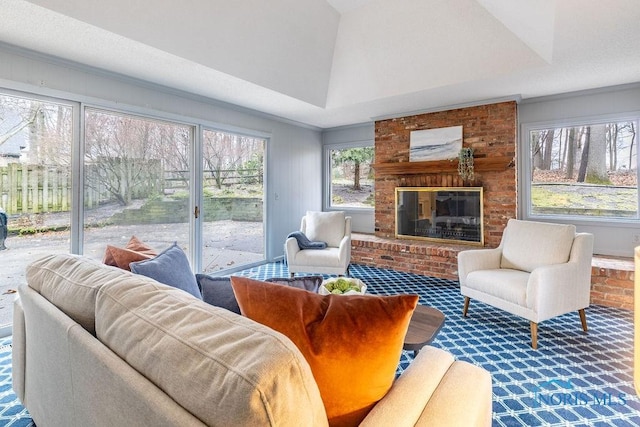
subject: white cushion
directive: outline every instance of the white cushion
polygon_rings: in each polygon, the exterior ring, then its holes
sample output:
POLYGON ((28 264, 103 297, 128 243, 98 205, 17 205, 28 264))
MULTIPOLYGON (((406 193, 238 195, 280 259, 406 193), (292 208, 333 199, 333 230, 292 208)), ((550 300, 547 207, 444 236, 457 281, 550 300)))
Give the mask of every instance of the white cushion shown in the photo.
POLYGON ((321 267, 339 267, 343 265, 338 248, 333 247, 322 250, 307 250, 298 252, 295 256, 295 263, 298 265, 321 267))
POLYGON ((568 262, 576 231, 574 225, 564 224, 556 224, 510 219, 503 235, 501 267, 531 272, 536 268, 541 266, 568 262))
POLYGON ((326 242, 328 246, 334 247, 338 247, 345 233, 345 212, 341 211, 331 212, 318 212, 308 211, 306 214, 306 226, 305 235, 312 241, 319 241, 326 242))
POLYGON ((521 306, 526 307, 527 285, 530 274, 522 271, 509 269, 496 269, 492 270, 479 270, 471 272, 467 277, 466 287, 521 306))

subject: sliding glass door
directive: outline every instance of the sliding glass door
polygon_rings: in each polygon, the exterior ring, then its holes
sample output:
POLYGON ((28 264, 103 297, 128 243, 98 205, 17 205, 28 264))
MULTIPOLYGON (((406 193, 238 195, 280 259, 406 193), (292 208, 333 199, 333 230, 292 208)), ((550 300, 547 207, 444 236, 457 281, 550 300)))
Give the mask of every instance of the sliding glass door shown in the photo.
POLYGON ((201 207, 203 223, 202 248, 202 268, 204 272, 212 272, 260 262, 265 259, 264 248, 264 165, 265 139, 210 129, 204 129, 202 138, 203 202, 201 207))
POLYGON ((11 322, 12 302, 16 288, 25 281, 26 265, 44 255, 55 253, 79 253, 102 262, 107 244, 124 247, 133 235, 159 252, 176 242, 185 250, 196 270, 208 272, 234 269, 265 261, 264 200, 264 166, 266 138, 202 127, 197 121, 187 123, 81 105, 77 103, 6 91, 0 94, 0 268, 0 327, 11 322))
POLYGON ((264 229, 263 220, 265 139, 210 129, 203 129, 201 140, 202 177, 198 179, 202 193, 201 205, 195 204, 197 188, 191 185, 193 171, 190 162, 190 154, 196 145, 194 126, 92 108, 85 111, 84 158, 84 236, 83 254, 102 260, 107 244, 124 247, 133 235, 158 251, 165 249, 175 241, 191 256, 198 257, 202 272, 213 272, 264 261, 264 229), (203 225, 200 237, 190 230, 191 219, 199 219, 203 225), (193 239, 202 243, 198 248, 191 248, 193 239))
POLYGON ((92 108, 87 108, 85 112, 84 157, 84 237, 83 254, 102 260, 107 244, 124 247, 133 235, 159 252, 176 242, 189 254, 189 235, 191 186, 190 181, 190 154, 194 138, 194 126, 92 108))

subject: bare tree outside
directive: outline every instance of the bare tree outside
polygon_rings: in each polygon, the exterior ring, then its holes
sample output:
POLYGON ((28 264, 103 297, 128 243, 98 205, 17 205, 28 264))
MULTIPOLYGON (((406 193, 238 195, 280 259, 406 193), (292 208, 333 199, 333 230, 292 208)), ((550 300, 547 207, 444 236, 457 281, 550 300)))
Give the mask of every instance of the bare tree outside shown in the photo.
MULTIPOLYGON (((607 164, 606 160, 607 154, 607 142, 606 125, 595 125, 590 127, 588 146, 588 154, 586 164, 586 174, 583 182, 599 184, 610 184, 611 182, 608 176, 607 164)), ((613 146, 611 152, 617 153, 613 146)))
POLYGON ((576 215, 618 217, 638 217, 637 186, 637 159, 636 122, 615 122, 595 125, 536 130, 530 133, 532 176, 531 189, 532 213, 543 215, 576 215))
POLYGON ((256 152, 262 152, 263 139, 220 131, 206 130, 204 132, 203 157, 203 164, 205 171, 205 179, 208 178, 207 183, 213 182, 215 188, 219 190, 223 189, 224 183, 230 179, 233 181, 237 171, 240 168, 255 155, 256 152))
POLYGON ((68 142, 71 140, 71 118, 72 110, 69 106, 31 99, 0 95, 0 165, 5 165, 13 161, 34 164, 69 167, 71 157, 71 148, 68 142))
POLYGON ((0 95, 1 106, 0 115, 0 127, 2 131, 0 134, 0 145, 2 145, 21 132, 26 128, 35 122, 41 107, 41 103, 30 99, 13 97, 4 95, 0 95))
POLYGON ((165 172, 176 173, 185 186, 184 172, 188 170, 188 149, 191 142, 189 128, 185 126, 95 110, 86 110, 85 143, 85 187, 95 195, 87 195, 91 207, 114 201, 123 206, 129 206, 134 199, 141 199, 154 195, 159 196, 165 185, 165 172))

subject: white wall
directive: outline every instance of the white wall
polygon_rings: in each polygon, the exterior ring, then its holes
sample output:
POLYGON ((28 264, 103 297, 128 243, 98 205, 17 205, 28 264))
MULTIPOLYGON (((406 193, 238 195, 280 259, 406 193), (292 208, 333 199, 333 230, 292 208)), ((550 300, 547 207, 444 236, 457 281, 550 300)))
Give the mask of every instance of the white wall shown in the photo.
MULTIPOLYGON (((640 84, 628 85, 569 94, 523 100, 518 107, 519 133, 519 148, 518 155, 521 159, 528 154, 524 152, 526 134, 522 131, 524 126, 539 123, 548 123, 562 125, 568 121, 615 118, 621 115, 630 114, 640 117, 640 84)), ((638 245, 640 237, 640 221, 629 221, 593 220, 576 224, 579 231, 594 233, 595 238, 594 253, 598 254, 633 257, 633 247, 638 245)), ((519 217, 525 217, 523 200, 518 199, 519 217)), ((519 187, 526 178, 519 175, 519 187)), ((569 222, 557 220, 556 222, 569 222)), ((523 167, 518 167, 521 172, 523 167)))
POLYGON ((283 255, 283 243, 288 233, 299 228, 300 217, 308 210, 321 210, 322 192, 322 143, 320 130, 284 121, 277 118, 231 105, 96 70, 42 55, 0 45, 0 88, 17 90, 129 111, 162 116, 167 118, 192 122, 196 120, 211 125, 218 125, 231 129, 241 129, 255 131, 271 137, 267 149, 266 182, 266 227, 267 241, 266 254, 269 260, 283 255))
MULTIPOLYGON (((374 143, 375 126, 373 122, 368 123, 329 129, 322 132, 322 142, 325 147, 332 146, 339 147, 355 143, 369 143, 372 147, 374 143)), ((374 233, 375 221, 374 209, 355 209, 346 211, 352 218, 352 229, 354 232, 367 233, 374 233)), ((325 158, 323 179, 325 185, 328 185, 330 173, 330 167, 325 158)), ((326 210, 329 204, 328 195, 328 191, 325 191, 325 200, 323 205, 326 210)))

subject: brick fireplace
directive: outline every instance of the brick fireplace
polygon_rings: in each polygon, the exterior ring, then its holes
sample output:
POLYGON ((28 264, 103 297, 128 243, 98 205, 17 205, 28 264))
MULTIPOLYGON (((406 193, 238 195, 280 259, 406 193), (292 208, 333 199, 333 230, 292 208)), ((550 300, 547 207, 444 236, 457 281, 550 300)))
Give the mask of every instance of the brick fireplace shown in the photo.
MULTIPOLYGON (((482 187, 484 194, 484 247, 498 247, 507 219, 516 217, 517 184, 516 179, 517 103, 513 102, 500 103, 377 121, 375 125, 375 198, 375 235, 356 234, 352 240, 352 263, 368 265, 442 278, 457 280, 457 255, 459 251, 478 248, 470 245, 437 243, 395 238, 395 187, 482 187), (474 148, 475 178, 472 182, 464 182, 457 174, 457 161, 409 162, 410 131, 455 126, 463 125, 463 147, 474 148)), ((633 261, 593 257, 591 303, 633 310, 633 261)))
POLYGON ((354 242, 352 253, 353 262, 449 279, 457 279, 457 252, 474 247, 461 244, 447 244, 395 239, 395 187, 482 187, 484 192, 484 241, 486 247, 496 247, 499 243, 507 220, 516 216, 516 176, 515 161, 516 149, 517 105, 514 101, 384 120, 375 123, 375 236, 360 236, 354 242), (457 161, 409 162, 409 140, 411 131, 456 126, 463 126, 463 147, 474 148, 475 176, 474 181, 462 181, 457 172, 457 161))

